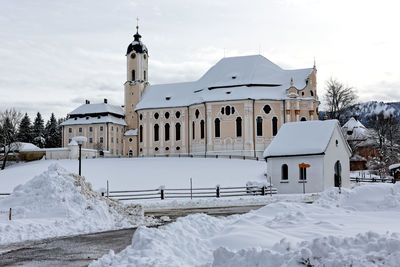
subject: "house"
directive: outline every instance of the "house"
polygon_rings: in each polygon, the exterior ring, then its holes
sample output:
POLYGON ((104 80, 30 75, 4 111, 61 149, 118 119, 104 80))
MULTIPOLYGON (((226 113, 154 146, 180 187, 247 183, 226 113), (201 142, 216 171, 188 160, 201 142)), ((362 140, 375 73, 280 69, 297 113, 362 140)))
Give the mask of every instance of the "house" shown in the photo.
POLYGON ((366 170, 368 161, 374 158, 378 157, 378 152, 376 148, 375 142, 373 138, 373 134, 370 129, 366 128, 361 122, 353 117, 351 117, 342 127, 343 133, 349 145, 352 150, 352 155, 350 159, 350 171, 362 170, 366 170))
POLYGON ((61 123, 62 129, 62 147, 68 147, 75 136, 85 136, 87 140, 82 147, 86 149, 92 149, 100 151, 109 151, 111 155, 118 156, 123 155, 123 142, 126 123, 124 117, 124 110, 121 106, 109 104, 106 98, 103 103, 98 103, 92 104, 87 100, 80 106, 68 114, 67 120, 61 123))
MULTIPOLYGON (((288 70, 280 67, 261 55, 256 55, 224 58, 219 61, 197 80, 188 82, 152 85, 149 82, 149 51, 141 39, 142 37, 137 30, 126 51, 126 80, 124 84, 124 110, 113 114, 124 120, 118 124, 120 129, 124 126, 124 133, 120 132, 117 140, 114 135, 114 144, 104 131, 93 135, 93 140, 97 142, 103 137, 105 148, 113 154, 122 154, 126 156, 141 156, 186 154, 260 156, 273 139, 282 125, 287 122, 316 120, 318 116, 317 70, 315 65, 309 68, 288 70), (120 143, 117 149, 115 141, 120 139, 123 134, 123 150, 120 143)), ((69 120, 64 122, 63 141, 65 147, 73 136, 84 135, 90 140, 90 127, 95 128, 96 119, 81 110, 93 105, 86 104, 87 107, 79 108, 69 114, 69 120), (82 128, 82 132, 76 131, 82 128)), ((113 127, 109 124, 107 129, 110 134, 113 127)), ((87 148, 92 148, 89 143, 87 148)))
POLYGON ((400 163, 395 163, 397 164, 393 164, 389 166, 389 170, 390 174, 394 177, 395 181, 400 181, 400 163))
POLYGON ((332 187, 350 187, 350 176, 349 178, 350 166, 349 159, 351 155, 351 150, 342 132, 338 120, 327 120, 325 121, 312 121, 287 123, 283 125, 275 138, 264 152, 264 157, 267 162, 267 175, 271 179, 273 186, 277 188, 279 193, 309 193, 320 192, 332 187))

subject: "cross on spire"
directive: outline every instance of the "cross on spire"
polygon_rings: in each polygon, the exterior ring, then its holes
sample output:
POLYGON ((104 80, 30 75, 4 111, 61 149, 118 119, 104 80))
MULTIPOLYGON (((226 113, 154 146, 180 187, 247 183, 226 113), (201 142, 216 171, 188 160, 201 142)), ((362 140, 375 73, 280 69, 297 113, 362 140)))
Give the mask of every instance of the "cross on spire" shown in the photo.
POLYGON ((139 26, 138 23, 139 25, 139 18, 138 17, 136 18, 137 22, 137 26, 136 27, 138 33, 139 26))

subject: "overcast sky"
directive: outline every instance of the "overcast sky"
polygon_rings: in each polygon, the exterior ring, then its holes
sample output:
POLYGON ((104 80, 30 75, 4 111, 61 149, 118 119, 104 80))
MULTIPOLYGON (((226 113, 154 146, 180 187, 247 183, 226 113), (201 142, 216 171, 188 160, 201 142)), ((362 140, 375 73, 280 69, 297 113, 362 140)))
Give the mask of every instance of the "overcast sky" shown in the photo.
POLYGON ((123 0, 114 1, 94 0, 0 0, 0 109, 13 107, 32 116, 39 110, 47 119, 51 111, 61 118, 88 99, 96 103, 107 97, 112 104, 123 105, 123 84, 126 79, 125 51, 135 32, 136 17, 139 17, 140 31, 143 41, 149 49, 149 79, 152 84, 189 81, 196 80, 224 56, 261 54, 283 68, 311 68, 315 57, 318 71, 318 87, 320 98, 323 94, 326 80, 333 77, 357 89, 361 101, 373 100, 400 101, 400 46, 399 15, 400 5, 398 1, 302 0, 223 1, 213 0, 189 1, 170 0, 166 1, 146 1, 123 0))

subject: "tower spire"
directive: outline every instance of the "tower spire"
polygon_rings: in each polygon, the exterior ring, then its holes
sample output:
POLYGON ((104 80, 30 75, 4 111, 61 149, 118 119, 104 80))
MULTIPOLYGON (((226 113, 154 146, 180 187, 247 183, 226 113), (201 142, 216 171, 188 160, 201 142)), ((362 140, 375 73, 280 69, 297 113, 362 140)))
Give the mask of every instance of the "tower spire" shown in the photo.
POLYGON ((138 34, 139 24, 139 18, 138 17, 136 18, 137 22, 136 29, 138 34))

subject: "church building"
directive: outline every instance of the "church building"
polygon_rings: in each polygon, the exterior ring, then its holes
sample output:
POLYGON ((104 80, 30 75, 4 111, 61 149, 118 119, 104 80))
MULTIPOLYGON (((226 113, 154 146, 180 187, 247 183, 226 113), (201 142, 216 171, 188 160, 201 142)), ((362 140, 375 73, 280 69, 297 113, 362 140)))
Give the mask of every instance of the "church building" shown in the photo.
POLYGON ((148 81, 149 74, 148 67, 149 51, 141 40, 141 36, 137 31, 126 52, 127 64, 127 73, 124 91, 124 117, 126 125, 118 124, 124 127, 123 150, 116 153, 125 156, 143 156, 189 154, 200 155, 235 155, 260 157, 284 123, 288 122, 317 120, 319 103, 317 91, 316 67, 303 69, 285 70, 260 55, 223 58, 196 81, 154 85, 150 85, 148 81))

